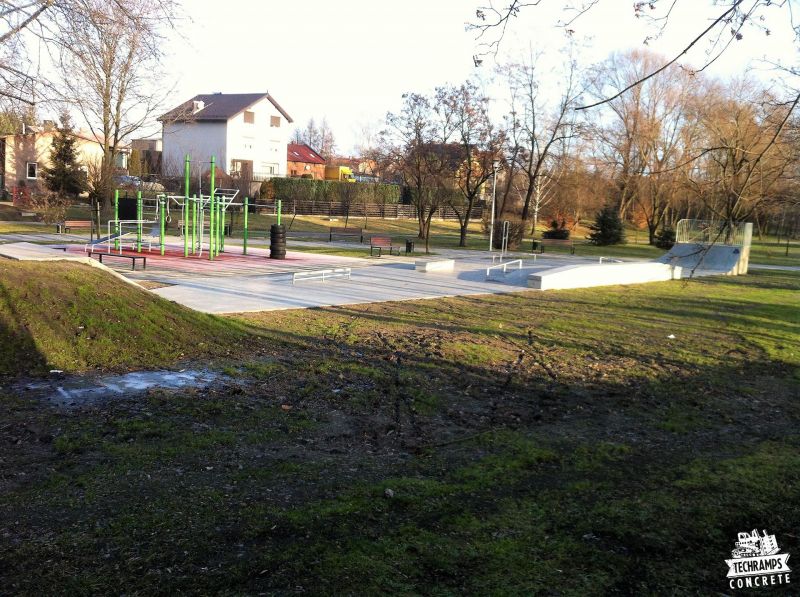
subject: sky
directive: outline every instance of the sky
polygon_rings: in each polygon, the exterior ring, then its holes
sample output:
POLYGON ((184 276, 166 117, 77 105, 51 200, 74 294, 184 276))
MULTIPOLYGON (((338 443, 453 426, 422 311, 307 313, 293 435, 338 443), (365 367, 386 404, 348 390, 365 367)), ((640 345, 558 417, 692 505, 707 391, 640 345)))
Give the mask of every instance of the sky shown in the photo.
MULTIPOLYGON (((428 92, 438 85, 461 82, 476 75, 488 81, 492 77, 495 65, 533 51, 544 51, 554 68, 563 60, 557 50, 565 45, 565 31, 556 24, 575 15, 562 9, 568 2, 545 0, 540 6, 527 8, 509 26, 498 53, 483 54, 483 64, 476 69, 472 56, 486 52, 473 32, 465 31, 465 22, 474 21, 475 9, 487 0, 407 0, 400 2, 353 0, 326 1, 242 0, 184 0, 185 17, 164 44, 166 79, 176 86, 166 108, 170 108, 199 93, 270 92, 301 128, 309 119, 326 117, 335 134, 339 153, 349 154, 359 142, 364 128, 379 129, 387 111, 398 111, 404 91, 428 92)), ((603 0, 571 24, 583 64, 600 61, 613 51, 637 47, 656 29, 634 16, 632 0, 603 0)), ((777 10, 772 36, 745 30, 745 39, 736 43, 708 71, 713 75, 727 77, 743 73, 749 61, 764 55, 797 58, 788 23, 779 23, 777 10)), ((677 3, 665 35, 650 44, 651 49, 667 54, 674 53, 706 26, 711 12, 703 9, 712 2, 684 0, 677 3)), ((702 65, 708 45, 702 43, 687 61, 702 65)), ((497 83, 489 85, 495 95, 503 95, 497 83)), ((142 135, 159 132, 155 124, 142 135)))

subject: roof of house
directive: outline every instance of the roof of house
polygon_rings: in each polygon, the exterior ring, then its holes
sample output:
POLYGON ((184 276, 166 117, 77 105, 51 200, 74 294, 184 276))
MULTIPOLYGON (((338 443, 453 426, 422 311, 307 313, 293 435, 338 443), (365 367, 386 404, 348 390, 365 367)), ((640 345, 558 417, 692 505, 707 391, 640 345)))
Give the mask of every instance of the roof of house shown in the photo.
POLYGON ((269 93, 229 94, 215 93, 213 94, 199 94, 159 117, 158 121, 226 121, 245 110, 264 98, 268 99, 290 124, 294 121, 288 114, 275 100, 269 93), (194 113, 195 102, 203 102, 203 108, 194 113))
MULTIPOLYGON (((21 132, 15 133, 0 134, 0 138, 7 139, 13 137, 23 137, 36 135, 43 136, 54 136, 58 132, 56 128, 44 129, 46 128, 36 125, 27 125, 25 134, 21 132)), ((102 144, 101 139, 90 131, 81 129, 70 133, 71 136, 77 139, 89 142, 98 143, 102 144)), ((122 149, 124 145, 121 141, 117 149, 122 149)))
POLYGON ((317 164, 325 164, 325 159, 323 158, 307 144, 297 144, 291 143, 287 145, 287 161, 293 162, 317 164))

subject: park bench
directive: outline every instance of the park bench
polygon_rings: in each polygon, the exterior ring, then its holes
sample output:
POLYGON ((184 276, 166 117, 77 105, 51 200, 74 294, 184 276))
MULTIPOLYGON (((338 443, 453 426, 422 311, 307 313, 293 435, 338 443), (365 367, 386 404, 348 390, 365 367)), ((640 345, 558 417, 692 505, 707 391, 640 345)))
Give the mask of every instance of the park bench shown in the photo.
POLYGON ((96 253, 90 253, 90 255, 98 255, 100 263, 104 262, 103 261, 103 257, 114 258, 123 258, 131 260, 131 268, 134 272, 137 259, 142 261, 142 269, 146 269, 146 256, 142 255, 130 255, 115 253, 110 253, 98 252, 96 253))
POLYGON ((330 227, 329 232, 329 241, 333 241, 333 237, 336 236, 350 238, 359 238, 359 242, 363 244, 363 229, 356 227, 330 227))
POLYGON ((94 231, 94 223, 90 220, 67 220, 57 224, 56 229, 58 233, 64 233, 69 232, 70 229, 89 229, 90 231, 94 231))
POLYGON ((401 248, 393 246, 391 238, 387 236, 374 236, 370 238, 370 254, 372 257, 376 248, 378 251, 379 258, 386 249, 391 256, 394 250, 399 257, 401 248))
POLYGON ((550 239, 542 238, 544 239, 534 240, 532 250, 534 250, 538 245, 540 253, 544 253, 545 246, 561 246, 570 248, 570 253, 574 255, 575 251, 574 245, 574 241, 570 239, 550 239))

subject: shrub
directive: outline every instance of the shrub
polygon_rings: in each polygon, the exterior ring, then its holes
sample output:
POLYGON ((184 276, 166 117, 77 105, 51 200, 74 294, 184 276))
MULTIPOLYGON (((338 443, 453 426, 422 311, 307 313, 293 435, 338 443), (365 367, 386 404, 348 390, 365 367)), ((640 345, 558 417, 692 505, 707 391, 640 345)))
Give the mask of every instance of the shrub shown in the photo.
POLYGON ((674 245, 676 240, 676 234, 675 230, 668 228, 663 228, 657 235, 655 239, 655 246, 662 249, 667 250, 671 249, 674 245))
POLYGON ((31 194, 31 198, 28 207, 40 213, 42 221, 51 224, 64 221, 70 202, 69 200, 54 193, 49 193, 37 191, 31 194))
POLYGON ((595 222, 590 227, 591 233, 587 238, 593 244, 603 246, 623 243, 625 239, 624 226, 617 209, 613 206, 606 206, 596 215, 595 222))
POLYGON ((547 239, 554 239, 565 240, 569 239, 570 231, 566 227, 566 223, 563 219, 560 223, 556 220, 553 220, 550 225, 550 229, 543 232, 542 234, 542 238, 547 239))

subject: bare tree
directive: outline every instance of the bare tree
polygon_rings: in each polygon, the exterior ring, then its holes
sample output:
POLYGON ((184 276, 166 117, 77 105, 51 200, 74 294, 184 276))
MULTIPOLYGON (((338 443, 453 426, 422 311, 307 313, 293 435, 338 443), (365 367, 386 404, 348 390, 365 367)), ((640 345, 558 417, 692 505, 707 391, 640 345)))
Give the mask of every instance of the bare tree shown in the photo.
POLYGON ((513 95, 512 120, 514 127, 510 133, 516 141, 514 160, 526 179, 522 201, 522 220, 526 221, 532 216, 532 231, 535 235, 540 212, 547 202, 548 189, 560 174, 559 165, 564 163, 558 156, 564 154, 570 141, 579 134, 574 108, 581 92, 578 81, 575 61, 568 55, 558 105, 549 107, 541 92, 537 63, 539 55, 532 53, 527 59, 507 66, 503 70, 513 95))
MULTIPOLYGON (((627 93, 608 102, 605 107, 608 116, 602 117, 594 128, 596 138, 601 141, 607 169, 615 183, 616 191, 614 198, 621 217, 625 217, 633 206, 638 207, 648 227, 650 243, 654 243, 657 231, 678 188, 679 170, 689 167, 697 128, 695 117, 691 116, 694 90, 699 84, 698 79, 674 65, 656 77, 652 77, 627 93)), ((604 97, 638 79, 664 59, 654 53, 644 50, 635 50, 623 53, 616 53, 596 69, 593 86, 596 97, 604 97)))
POLYGON ((438 119, 430 98, 422 94, 406 93, 403 97, 403 106, 400 112, 387 114, 387 128, 381 135, 383 170, 394 172, 408 189, 417 214, 419 238, 425 240, 426 253, 428 252, 431 220, 447 196, 442 186, 444 182, 443 173, 447 162, 446 145, 449 137, 452 133, 452 123, 438 119))
POLYGON ((311 117, 304 128, 296 128, 293 133, 292 140, 296 143, 303 143, 308 145, 328 161, 335 155, 336 147, 335 138, 332 129, 324 116, 319 124, 311 117))
POLYGON ((115 3, 102 0, 72 0, 79 9, 62 10, 57 4, 54 19, 60 24, 51 41, 61 73, 61 100, 76 108, 83 117, 103 149, 100 183, 95 195, 102 202, 108 199, 118 148, 123 140, 141 127, 157 113, 168 91, 157 94, 155 90, 159 88, 164 28, 171 25, 177 5, 170 0, 153 3, 147 0, 130 0, 124 3, 124 10, 120 10, 115 3))
POLYGON ((781 189, 793 176, 792 168, 797 162, 799 148, 786 126, 798 100, 790 104, 778 101, 775 97, 752 82, 745 79, 734 82, 726 88, 718 86, 712 89, 697 106, 703 131, 703 148, 697 165, 689 172, 688 179, 698 197, 714 217, 731 225, 748 219, 764 204, 781 197, 781 189))
MULTIPOLYGON (((459 219, 460 231, 459 246, 465 247, 467 233, 473 210, 484 189, 486 183, 495 173, 495 165, 501 156, 504 143, 504 134, 492 124, 488 112, 488 99, 473 82, 469 81, 457 87, 445 87, 437 89, 434 109, 437 113, 441 122, 452 128, 452 145, 458 148, 457 158, 452 176, 461 195, 458 201, 448 201, 459 219)), ((446 139, 450 139, 449 133, 446 139)))

